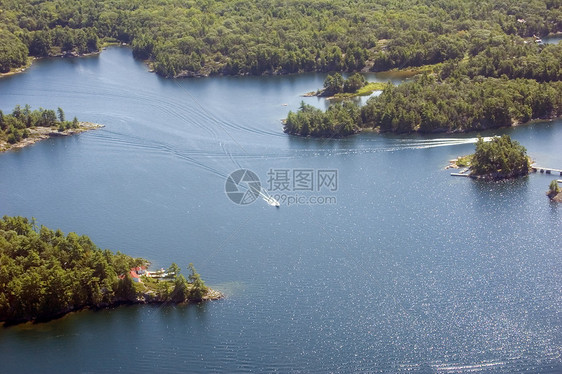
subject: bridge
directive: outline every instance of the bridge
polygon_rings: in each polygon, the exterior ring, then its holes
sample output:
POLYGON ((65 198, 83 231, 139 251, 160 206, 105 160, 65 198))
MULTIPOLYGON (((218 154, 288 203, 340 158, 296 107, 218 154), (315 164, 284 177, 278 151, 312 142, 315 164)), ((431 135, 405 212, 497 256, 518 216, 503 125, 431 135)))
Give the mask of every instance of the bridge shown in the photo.
POLYGON ((562 169, 558 169, 547 167, 540 166, 533 164, 531 167, 533 172, 538 172, 548 174, 559 173, 562 177, 562 169))

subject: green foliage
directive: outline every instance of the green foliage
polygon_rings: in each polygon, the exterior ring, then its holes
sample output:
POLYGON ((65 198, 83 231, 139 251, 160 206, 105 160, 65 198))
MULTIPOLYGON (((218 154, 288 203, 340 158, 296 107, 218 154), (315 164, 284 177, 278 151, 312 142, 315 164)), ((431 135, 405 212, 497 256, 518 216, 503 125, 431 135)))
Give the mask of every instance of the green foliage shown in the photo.
POLYGON ((440 73, 442 78, 466 76, 473 78, 480 76, 497 78, 504 77, 511 79, 523 78, 536 80, 540 82, 557 81, 562 80, 562 44, 539 45, 532 40, 523 40, 515 36, 497 35, 481 42, 482 46, 470 53, 468 58, 461 61, 453 61, 447 62, 440 73))
POLYGON ((357 91, 361 88, 365 86, 367 83, 363 75, 358 73, 356 73, 352 75, 344 82, 343 88, 343 92, 348 93, 353 93, 357 91))
POLYGON ((555 195, 561 192, 561 190, 557 180, 552 180, 549 185, 549 195, 555 195))
POLYGON ((46 56, 55 54, 92 52, 99 49, 99 39, 130 43, 136 58, 151 60, 156 71, 162 75, 293 73, 303 71, 357 71, 372 66, 372 71, 435 63, 463 58, 467 53, 478 54, 491 37, 500 36, 530 37, 534 34, 542 36, 562 29, 560 2, 551 0, 534 0, 522 2, 503 0, 452 0, 445 3, 426 0, 362 0, 351 2, 341 0, 287 1, 216 0, 187 2, 183 0, 148 0, 141 2, 129 0, 55 0, 37 1, 11 0, 2 2, 0 23, 8 32, 0 32, 8 42, 0 41, 0 67, 6 60, 11 67, 24 64, 21 52, 27 48, 31 56, 46 56), (525 23, 516 22, 524 16, 525 23))
POLYGON ((177 303, 184 302, 188 300, 189 294, 189 288, 188 283, 185 277, 181 274, 175 277, 174 288, 170 295, 170 301, 177 303))
POLYGON ((181 269, 180 268, 176 263, 172 263, 166 272, 169 274, 172 274, 172 278, 177 278, 177 277, 180 273, 181 269))
POLYGON ((284 131, 287 133, 297 135, 319 137, 340 137, 355 134, 358 130, 357 124, 360 119, 360 108, 355 104, 350 102, 338 103, 330 106, 326 112, 308 105, 302 102, 300 108, 297 113, 289 112, 288 116, 284 125, 284 131))
POLYGON ((60 108, 57 109, 58 117, 56 111, 41 108, 32 111, 30 106, 26 105, 22 109, 20 105, 16 105, 11 114, 4 115, 0 110, 0 140, 5 140, 11 144, 15 144, 23 138, 29 137, 31 133, 28 129, 36 127, 57 127, 58 131, 62 132, 72 127, 78 128, 78 121, 75 117, 73 122, 65 121, 64 111, 60 108))
POLYGON ((65 121, 65 116, 64 112, 62 108, 58 107, 57 112, 58 118, 61 123, 64 123, 65 121))
POLYGON ((433 76, 422 75, 410 82, 403 83, 398 86, 386 85, 381 95, 372 98, 360 109, 350 103, 333 105, 324 113, 318 109, 303 104, 297 113, 289 113, 284 129, 287 133, 306 136, 343 136, 355 133, 358 128, 377 128, 383 132, 409 133, 413 132, 428 133, 441 132, 472 131, 500 127, 542 118, 552 118, 562 115, 562 82, 539 82, 529 79, 503 79, 478 77, 473 80, 449 78, 442 80, 433 76), (355 114, 360 111, 360 116, 355 114))
POLYGON ((472 159, 472 155, 468 155, 466 156, 462 156, 457 158, 456 163, 457 166, 460 167, 469 167, 472 159))
POLYGON ((124 277, 120 278, 117 282, 117 286, 115 290, 115 299, 123 301, 135 301, 137 297, 137 292, 134 285, 132 278, 128 272, 126 272, 124 277))
POLYGON ((49 25, 45 25, 41 29, 33 25, 25 24, 20 33, 22 41, 26 41, 30 56, 43 57, 61 54, 67 54, 71 53, 82 54, 99 51, 99 38, 95 28, 86 26, 76 29, 72 28, 67 25, 63 26, 59 24, 49 25))
POLYGON ((486 142, 479 136, 476 146, 476 151, 473 156, 470 168, 471 175, 482 176, 493 179, 497 179, 512 178, 529 174, 529 160, 526 153, 526 149, 516 141, 512 140, 507 134, 500 137, 494 137, 490 142, 486 142))
POLYGON ((340 73, 335 73, 333 74, 329 74, 325 80, 323 85, 324 89, 321 96, 332 96, 338 93, 342 93, 345 81, 340 73))
POLYGON ((21 67, 27 64, 27 60, 28 50, 26 45, 22 41, 9 31, 0 28, 0 73, 4 73, 8 72, 13 68, 21 67))
POLYGON ((117 298, 131 300, 136 296, 130 276, 118 281, 117 276, 124 268, 128 269, 143 260, 99 249, 87 236, 80 236, 70 232, 66 237, 59 230, 53 231, 43 226, 36 232, 34 220, 30 222, 27 218, 4 216, 0 221, 0 321, 13 322, 36 319, 47 319, 85 306, 109 304, 117 298), (117 265, 122 262, 122 266, 117 265))
POLYGON ((374 82, 368 82, 354 93, 358 96, 367 96, 371 95, 374 91, 382 91, 387 85, 392 83, 374 82))
POLYGON ((179 267, 173 263, 169 270, 174 269, 177 275, 173 281, 145 278, 146 284, 133 282, 129 269, 146 264, 146 260, 99 249, 88 237, 70 233, 65 236, 60 230, 54 231, 42 226, 38 229, 33 218, 30 222, 27 218, 4 216, 0 221, 0 321, 14 322, 49 319, 88 306, 104 306, 122 302, 136 302, 145 290, 156 291, 149 295, 162 302, 200 301, 208 290, 193 266, 189 265, 189 283, 183 275, 179 274, 179 267))
POLYGON ((191 285, 189 296, 192 299, 197 301, 202 300, 203 295, 204 296, 208 289, 205 285, 204 281, 201 278, 199 273, 195 270, 194 266, 191 262, 188 266, 188 269, 190 273, 189 277, 189 281, 191 285))
POLYGON ((379 96, 371 98, 361 110, 362 127, 379 127, 381 131, 386 131, 406 133, 413 132, 429 133, 447 131, 471 131, 511 125, 515 122, 526 122, 532 119, 557 117, 562 114, 562 82, 539 83, 535 80, 523 79, 511 80, 481 77, 474 80, 449 78, 445 80, 440 80, 430 76, 424 75, 411 82, 407 82, 397 86, 388 85, 379 96))
POLYGON ((323 90, 321 91, 320 96, 325 96, 330 97, 342 93, 354 93, 366 85, 367 83, 363 75, 356 72, 347 79, 344 79, 340 73, 335 73, 333 74, 329 74, 326 78, 323 85, 323 90))

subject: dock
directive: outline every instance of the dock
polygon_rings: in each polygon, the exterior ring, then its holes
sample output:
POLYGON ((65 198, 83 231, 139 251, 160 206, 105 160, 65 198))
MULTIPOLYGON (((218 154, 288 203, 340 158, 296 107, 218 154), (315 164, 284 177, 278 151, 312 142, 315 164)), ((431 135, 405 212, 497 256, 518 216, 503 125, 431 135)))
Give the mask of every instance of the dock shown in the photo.
POLYGON ((548 174, 558 173, 561 177, 562 175, 562 169, 551 168, 549 167, 544 167, 536 165, 531 165, 532 171, 535 172, 543 173, 548 174))
POLYGON ((469 168, 464 168, 464 169, 457 173, 451 173, 451 176, 468 177, 470 177, 469 168))

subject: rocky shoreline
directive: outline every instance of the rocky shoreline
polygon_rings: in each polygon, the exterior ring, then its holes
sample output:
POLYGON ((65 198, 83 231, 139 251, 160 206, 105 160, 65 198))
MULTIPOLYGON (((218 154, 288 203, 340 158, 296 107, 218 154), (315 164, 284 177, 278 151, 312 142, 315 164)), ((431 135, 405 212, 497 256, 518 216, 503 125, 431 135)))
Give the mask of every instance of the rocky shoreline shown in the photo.
POLYGON ((218 300, 226 297, 221 292, 209 288, 201 300, 189 300, 179 303, 168 300, 164 300, 156 296, 152 292, 147 292, 140 295, 134 300, 117 299, 110 303, 101 303, 103 304, 85 306, 80 308, 71 308, 66 310, 61 313, 44 318, 29 319, 13 321, 6 321, 0 322, 0 325, 5 327, 12 326, 22 323, 42 323, 51 321, 65 316, 71 313, 75 313, 85 310, 98 310, 114 308, 124 305, 146 305, 150 304, 159 305, 169 304, 178 305, 182 305, 213 300, 218 300))
POLYGON ((101 53, 106 47, 102 47, 100 50, 86 53, 68 52, 52 54, 48 56, 44 57, 29 57, 26 65, 17 68, 13 68, 9 71, 4 73, 0 73, 0 78, 7 77, 22 73, 26 71, 32 65, 34 61, 43 59, 54 58, 66 58, 85 57, 97 55, 101 53))
MULTIPOLYGON (((200 300, 188 300, 184 302, 179 303, 175 303, 169 300, 165 300, 160 297, 153 291, 148 291, 143 293, 137 297, 135 301, 117 301, 117 303, 143 304, 170 304, 168 303, 177 304, 187 304, 195 302, 207 301, 212 300, 218 300, 224 298, 224 295, 219 291, 208 288, 205 294, 200 300)), ((109 308, 113 305, 108 305, 109 308)))
POLYGON ((56 126, 54 127, 41 127, 29 128, 28 130, 30 134, 29 137, 22 139, 18 142, 13 144, 0 140, 0 153, 7 151, 20 149, 35 144, 36 142, 55 137, 76 135, 85 132, 105 127, 104 125, 87 122, 79 122, 78 128, 73 128, 62 131, 58 131, 56 126))
POLYGON ((554 195, 550 195, 548 192, 547 195, 550 199, 551 201, 555 202, 562 203, 562 192, 561 192, 554 195))

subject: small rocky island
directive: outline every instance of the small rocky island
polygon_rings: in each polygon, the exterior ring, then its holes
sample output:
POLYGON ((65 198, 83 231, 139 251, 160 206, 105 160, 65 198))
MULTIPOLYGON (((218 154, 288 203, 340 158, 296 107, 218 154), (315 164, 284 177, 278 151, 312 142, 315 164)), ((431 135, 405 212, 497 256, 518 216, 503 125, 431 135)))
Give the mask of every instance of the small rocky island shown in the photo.
POLYGON ((39 228, 34 219, 4 216, 0 221, 0 321, 8 325, 30 321, 37 322, 47 321, 84 308, 103 308, 126 304, 155 303, 185 303, 222 298, 221 293, 206 286, 192 264, 188 265, 189 274, 187 280, 181 273, 180 267, 173 263, 167 270, 162 269, 152 272, 147 269, 148 263, 145 259, 131 257, 119 252, 115 253, 98 248, 88 236, 71 233, 65 235, 59 230, 53 231, 43 226, 39 228))
POLYGON ((475 153, 470 155, 460 157, 451 161, 449 167, 456 168, 465 167, 464 171, 455 175, 469 176, 473 178, 496 181, 500 180, 516 178, 528 175, 531 170, 531 162, 526 152, 526 148, 516 141, 511 139, 509 135, 504 135, 500 137, 496 136, 487 141, 479 135, 476 145, 475 153))
POLYGON ((552 180, 549 186, 549 190, 547 191, 547 195, 550 199, 551 201, 558 202, 562 202, 562 190, 559 185, 559 181, 555 180, 552 180))
POLYGON ((12 114, 4 114, 0 109, 0 152, 26 147, 44 139, 61 136, 68 136, 103 127, 103 125, 86 122, 80 122, 76 117, 71 121, 66 120, 63 109, 59 107, 56 112, 52 110, 40 108, 32 111, 29 105, 22 106, 18 105, 13 109, 12 114))

